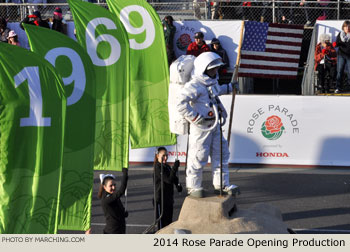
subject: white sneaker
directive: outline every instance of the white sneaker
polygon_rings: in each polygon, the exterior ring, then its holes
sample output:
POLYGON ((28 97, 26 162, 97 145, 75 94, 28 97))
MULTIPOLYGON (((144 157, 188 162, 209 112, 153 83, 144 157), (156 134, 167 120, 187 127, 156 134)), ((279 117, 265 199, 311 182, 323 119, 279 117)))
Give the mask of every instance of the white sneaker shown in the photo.
POLYGON ((187 188, 188 195, 196 198, 203 198, 204 196, 204 191, 202 187, 198 188, 187 188))
MULTIPOLYGON (((234 195, 235 193, 240 194, 240 190, 239 186, 235 185, 227 185, 229 186, 224 186, 222 190, 222 192, 226 195, 234 195)), ((215 186, 215 190, 213 191, 217 194, 220 194, 220 187, 215 186)))

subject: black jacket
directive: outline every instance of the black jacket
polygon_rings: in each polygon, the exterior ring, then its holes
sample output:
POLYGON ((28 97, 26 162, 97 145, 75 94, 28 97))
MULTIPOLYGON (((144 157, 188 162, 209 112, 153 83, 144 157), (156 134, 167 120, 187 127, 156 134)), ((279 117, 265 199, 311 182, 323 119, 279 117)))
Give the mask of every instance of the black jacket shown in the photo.
POLYGON ((340 34, 340 33, 337 35, 336 42, 338 49, 338 55, 347 56, 345 57, 350 57, 350 41, 346 42, 341 41, 340 34))
POLYGON ((172 49, 173 49, 173 44, 174 36, 176 31, 176 27, 173 25, 168 24, 166 21, 163 21, 164 31, 165 41, 167 48, 172 49))
POLYGON ((52 23, 52 25, 51 29, 54 30, 55 30, 64 34, 65 34, 64 22, 63 24, 62 20, 60 20, 54 19, 52 23))
MULTIPOLYGON (((174 185, 178 185, 179 184, 179 180, 176 174, 178 167, 178 163, 176 166, 176 163, 172 169, 168 164, 163 164, 163 181, 164 205, 172 205, 174 201, 173 197, 174 189, 174 185)), ((161 163, 157 162, 154 167, 155 173, 155 180, 156 198, 156 202, 159 203, 161 202, 161 163)))
POLYGON ((120 197, 124 195, 127 186, 127 182, 128 178, 127 173, 123 167, 123 176, 120 188, 112 194, 110 194, 104 191, 102 194, 101 204, 103 209, 106 220, 106 225, 103 233, 110 234, 121 234, 125 233, 126 226, 125 221, 126 214, 125 209, 120 199, 120 197))
POLYGON ((10 30, 9 28, 5 28, 3 31, 3 32, 0 33, 0 42, 3 42, 8 43, 8 39, 7 38, 9 34, 10 30))
MULTIPOLYGON (((21 21, 20 26, 23 30, 24 28, 22 24, 24 23, 27 24, 36 25, 34 21, 29 19, 29 17, 26 17, 21 21)), ((50 29, 50 25, 49 24, 46 20, 41 20, 38 22, 38 26, 43 27, 50 29)))
POLYGON ((218 49, 219 50, 214 50, 213 46, 212 45, 211 51, 219 55, 222 59, 225 64, 222 68, 228 68, 229 66, 229 59, 226 51, 221 46, 221 44, 218 49))

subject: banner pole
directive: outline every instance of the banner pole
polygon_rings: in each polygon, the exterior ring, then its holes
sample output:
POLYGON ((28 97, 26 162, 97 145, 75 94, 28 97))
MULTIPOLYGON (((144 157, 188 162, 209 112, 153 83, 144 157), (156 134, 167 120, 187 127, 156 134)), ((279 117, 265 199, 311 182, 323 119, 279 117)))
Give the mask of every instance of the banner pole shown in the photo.
MULTIPOLYGON (((243 39, 244 25, 244 21, 242 21, 242 23, 240 35, 240 40, 239 44, 237 57, 234 72, 231 79, 231 83, 236 82, 238 79, 238 73, 239 65, 241 54, 241 50, 243 39)), ((227 136, 228 146, 230 146, 231 131, 232 125, 233 116, 234 104, 236 93, 236 88, 233 86, 232 98, 231 105, 229 122, 228 137, 227 136)))

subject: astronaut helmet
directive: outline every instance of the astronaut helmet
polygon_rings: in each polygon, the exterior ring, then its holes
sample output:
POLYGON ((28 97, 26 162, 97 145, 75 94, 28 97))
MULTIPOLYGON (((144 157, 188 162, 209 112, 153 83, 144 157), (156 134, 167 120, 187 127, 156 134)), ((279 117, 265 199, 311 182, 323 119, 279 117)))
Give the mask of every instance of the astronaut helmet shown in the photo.
POLYGON ((194 64, 194 75, 200 76, 204 74, 206 70, 209 70, 224 65, 224 64, 221 57, 217 54, 213 52, 206 52, 202 53, 195 59, 194 64))

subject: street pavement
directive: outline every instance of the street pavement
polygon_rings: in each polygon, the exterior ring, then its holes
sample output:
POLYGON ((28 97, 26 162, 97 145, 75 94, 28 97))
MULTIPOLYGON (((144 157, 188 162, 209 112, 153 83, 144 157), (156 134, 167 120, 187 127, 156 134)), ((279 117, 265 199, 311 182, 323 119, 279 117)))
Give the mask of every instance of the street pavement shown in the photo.
MULTIPOLYGON (((240 186, 241 192, 237 199, 237 208, 246 209, 257 203, 266 203, 278 208, 282 213, 283 219, 287 226, 298 233, 329 233, 334 234, 341 233, 350 234, 350 169, 332 168, 271 168, 267 166, 263 168, 230 168, 230 182, 240 186)), ((152 202, 153 194, 152 176, 153 170, 151 165, 129 167, 129 176, 127 197, 123 197, 122 201, 127 208, 129 215, 127 219, 127 234, 141 234, 154 222, 154 215, 152 202)), ((107 172, 95 171, 94 176, 94 184, 92 206, 92 233, 101 234, 103 231, 105 220, 97 194, 99 185, 99 174, 107 172)), ((174 222, 178 218, 182 204, 186 196, 185 190, 180 194, 175 191, 174 222)), ((210 167, 206 167, 203 174, 203 187, 208 190, 212 190, 211 181, 211 172, 210 167)), ((184 167, 180 167, 179 173, 180 181, 185 189, 185 178, 184 167)), ((121 172, 108 172, 117 175, 117 187, 121 177, 121 172)), ((79 232, 60 231, 60 233, 83 233, 79 232)))

